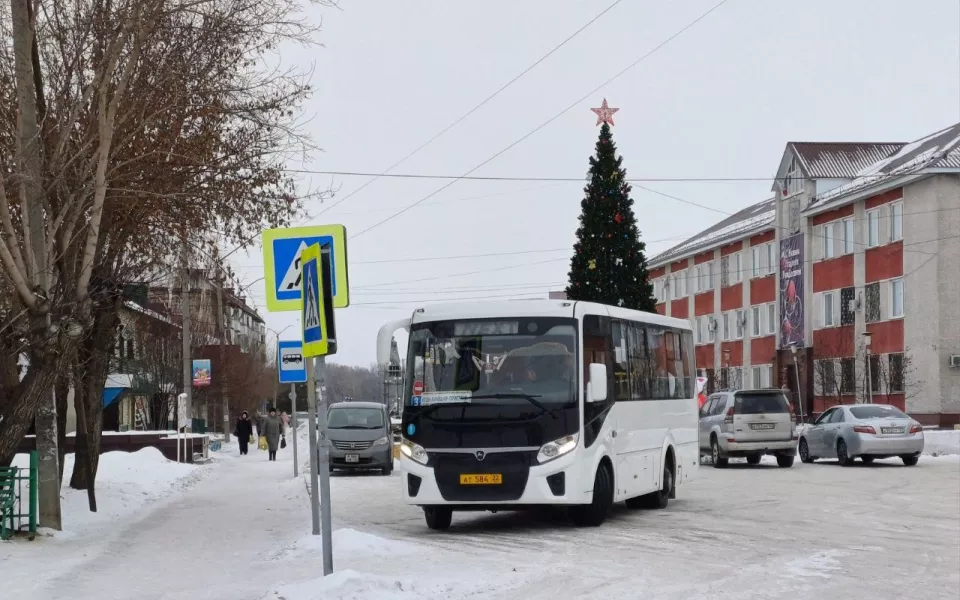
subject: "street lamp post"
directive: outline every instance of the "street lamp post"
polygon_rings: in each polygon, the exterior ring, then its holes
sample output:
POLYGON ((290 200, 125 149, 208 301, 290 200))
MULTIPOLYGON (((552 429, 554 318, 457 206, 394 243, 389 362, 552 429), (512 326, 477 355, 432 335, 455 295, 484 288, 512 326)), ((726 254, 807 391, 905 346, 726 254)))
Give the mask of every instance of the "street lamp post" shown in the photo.
POLYGON ((872 390, 872 379, 870 353, 872 334, 869 332, 864 332, 862 335, 864 339, 866 366, 866 386, 868 394, 868 403, 873 403, 872 390))

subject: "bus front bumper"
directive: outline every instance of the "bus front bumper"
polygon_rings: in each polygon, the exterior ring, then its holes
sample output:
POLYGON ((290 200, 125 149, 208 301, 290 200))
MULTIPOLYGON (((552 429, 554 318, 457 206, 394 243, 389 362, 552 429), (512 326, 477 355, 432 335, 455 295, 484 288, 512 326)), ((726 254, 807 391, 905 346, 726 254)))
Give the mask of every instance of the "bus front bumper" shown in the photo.
POLYGON ((590 502, 592 493, 592 476, 588 486, 584 483, 575 451, 544 464, 535 464, 535 458, 528 463, 508 464, 510 459, 504 457, 500 463, 503 468, 497 468, 496 459, 488 461, 477 461, 472 454, 465 454, 454 462, 449 459, 449 455, 439 457, 432 453, 429 464, 423 465, 401 454, 398 467, 402 475, 402 496, 407 504, 419 506, 450 506, 460 510, 488 510, 492 507, 528 506, 549 505, 574 505, 590 502), (499 479, 485 476, 485 482, 476 484, 476 475, 500 475, 499 479))

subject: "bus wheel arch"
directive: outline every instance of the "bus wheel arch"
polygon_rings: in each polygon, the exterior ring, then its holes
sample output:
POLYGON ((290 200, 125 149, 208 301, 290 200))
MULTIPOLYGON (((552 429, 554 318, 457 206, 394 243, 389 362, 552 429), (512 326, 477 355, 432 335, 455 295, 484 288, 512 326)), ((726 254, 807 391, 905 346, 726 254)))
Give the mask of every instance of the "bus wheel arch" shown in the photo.
POLYGON ((595 472, 593 491, 591 503, 571 507, 570 516, 576 525, 594 527, 601 525, 609 515, 612 509, 615 492, 615 476, 612 462, 608 455, 603 455, 598 463, 595 472))

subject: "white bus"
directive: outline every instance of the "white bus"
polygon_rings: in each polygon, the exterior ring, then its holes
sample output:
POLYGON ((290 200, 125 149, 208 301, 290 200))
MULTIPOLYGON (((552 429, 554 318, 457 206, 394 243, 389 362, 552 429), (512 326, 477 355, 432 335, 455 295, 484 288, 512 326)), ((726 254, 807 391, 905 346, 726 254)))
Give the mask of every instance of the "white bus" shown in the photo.
POLYGON ((412 318, 384 325, 378 336, 378 362, 388 362, 393 333, 402 328, 409 331, 402 414, 400 458, 403 500, 422 508, 429 528, 447 529, 455 511, 503 511, 543 505, 566 505, 575 524, 595 527, 604 521, 614 502, 625 501, 630 508, 665 508, 678 486, 694 477, 699 467, 698 424, 693 338, 688 321, 593 303, 561 300, 534 300, 490 303, 432 305, 414 310, 412 318))

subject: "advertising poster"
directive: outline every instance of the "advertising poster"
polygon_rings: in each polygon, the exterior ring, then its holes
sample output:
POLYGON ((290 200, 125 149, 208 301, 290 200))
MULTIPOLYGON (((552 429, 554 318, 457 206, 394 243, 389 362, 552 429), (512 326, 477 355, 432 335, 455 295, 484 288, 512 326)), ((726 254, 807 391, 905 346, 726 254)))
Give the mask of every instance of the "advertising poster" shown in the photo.
POLYGON ((794 344, 804 347, 804 276, 804 266, 803 233, 780 240, 780 283, 779 298, 781 337, 781 347, 785 348, 794 344))
POLYGON ((192 360, 192 378, 194 387, 200 387, 209 386, 211 383, 211 361, 206 359, 200 360, 192 360))

